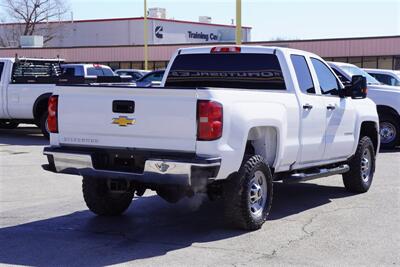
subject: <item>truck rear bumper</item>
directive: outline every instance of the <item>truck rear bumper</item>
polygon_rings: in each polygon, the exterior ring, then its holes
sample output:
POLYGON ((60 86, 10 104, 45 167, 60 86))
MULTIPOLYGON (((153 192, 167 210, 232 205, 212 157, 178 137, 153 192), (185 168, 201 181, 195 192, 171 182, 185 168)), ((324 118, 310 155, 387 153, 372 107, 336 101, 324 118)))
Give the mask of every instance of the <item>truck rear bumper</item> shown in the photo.
MULTIPOLYGON (((178 158, 176 156, 172 158, 159 157, 155 157, 153 152, 151 157, 147 157, 143 160, 144 164, 142 171, 135 172, 120 170, 112 170, 97 168, 94 160, 96 152, 88 151, 82 151, 64 150, 60 148, 45 147, 44 153, 48 158, 49 164, 42 167, 46 170, 58 173, 86 176, 91 176, 99 178, 122 179, 133 181, 146 184, 171 185, 194 186, 204 179, 211 180, 217 176, 220 167, 221 159, 212 157, 178 158)), ((130 157, 134 158, 134 154, 130 157)))

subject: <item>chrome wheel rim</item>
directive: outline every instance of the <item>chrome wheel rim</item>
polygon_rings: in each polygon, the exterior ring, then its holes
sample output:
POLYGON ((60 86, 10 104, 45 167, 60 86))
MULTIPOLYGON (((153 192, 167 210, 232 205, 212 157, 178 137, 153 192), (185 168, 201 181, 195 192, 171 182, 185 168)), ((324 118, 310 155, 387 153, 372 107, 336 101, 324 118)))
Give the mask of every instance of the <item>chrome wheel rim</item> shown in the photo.
POLYGON ((363 152, 361 159, 361 176, 364 182, 368 182, 371 173, 372 157, 371 153, 369 149, 365 149, 363 152))
POLYGON ((392 123, 386 122, 382 122, 380 125, 380 130, 381 142, 385 144, 389 143, 395 140, 396 136, 397 133, 396 128, 392 123))
POLYGON ((257 217, 261 216, 265 206, 267 197, 267 187, 266 178, 263 172, 261 171, 256 171, 253 176, 249 184, 249 198, 248 202, 250 213, 251 211, 252 216, 257 217))

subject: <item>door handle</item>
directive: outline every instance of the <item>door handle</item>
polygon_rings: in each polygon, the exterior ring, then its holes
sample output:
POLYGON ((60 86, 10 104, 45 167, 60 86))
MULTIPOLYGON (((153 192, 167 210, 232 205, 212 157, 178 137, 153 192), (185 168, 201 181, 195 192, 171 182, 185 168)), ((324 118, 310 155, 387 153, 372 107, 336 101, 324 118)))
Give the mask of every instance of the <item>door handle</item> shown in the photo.
POLYGON ((327 110, 335 110, 336 106, 335 108, 335 105, 331 105, 331 104, 327 106, 327 110))
POLYGON ((314 107, 310 104, 306 103, 307 104, 303 105, 303 109, 308 110, 310 110, 314 107))

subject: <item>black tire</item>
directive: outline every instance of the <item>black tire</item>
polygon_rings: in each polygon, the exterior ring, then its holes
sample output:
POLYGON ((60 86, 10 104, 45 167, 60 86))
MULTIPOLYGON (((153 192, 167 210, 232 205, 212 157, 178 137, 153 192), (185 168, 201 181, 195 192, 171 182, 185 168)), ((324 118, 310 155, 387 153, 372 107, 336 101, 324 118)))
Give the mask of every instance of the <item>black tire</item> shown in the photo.
POLYGON ((370 138, 365 136, 360 139, 355 155, 350 159, 348 163, 350 167, 350 171, 343 174, 343 182, 345 187, 349 192, 358 193, 364 193, 368 191, 372 183, 373 178, 375 170, 375 153, 373 144, 370 138), (367 159, 367 161, 364 160, 367 159))
POLYGON ((390 114, 382 114, 380 120, 380 127, 381 143, 381 147, 387 149, 393 148, 400 143, 400 124, 399 119, 396 119, 396 117, 390 114))
POLYGON ((42 133, 46 139, 49 139, 50 135, 50 131, 49 133, 47 123, 48 116, 48 112, 46 110, 40 117, 39 127, 40 127, 42 133))
POLYGON ((4 121, 0 122, 0 129, 15 129, 17 128, 19 124, 18 122, 10 121, 4 121))
POLYGON ((122 214, 130 205, 134 196, 134 192, 133 190, 122 193, 116 193, 110 192, 109 188, 107 184, 107 179, 101 179, 93 177, 83 177, 82 186, 83 196, 87 206, 92 212, 98 215, 107 216, 114 216, 122 214))
POLYGON ((244 161, 238 173, 230 176, 226 182, 223 189, 224 195, 224 208, 225 218, 229 224, 237 228, 248 230, 255 230, 260 229, 264 222, 265 222, 271 208, 273 195, 273 189, 272 176, 269 168, 261 156, 255 155, 244 161), (260 191, 256 194, 252 194, 256 188, 254 182, 261 179, 263 181, 260 183, 262 190, 262 195, 265 190, 266 194, 260 199, 263 204, 261 204, 259 209, 253 209, 253 205, 259 202, 253 203, 250 198, 260 196, 260 191), (259 174, 263 173, 263 177, 259 174), (259 178, 255 178, 257 174, 259 178))

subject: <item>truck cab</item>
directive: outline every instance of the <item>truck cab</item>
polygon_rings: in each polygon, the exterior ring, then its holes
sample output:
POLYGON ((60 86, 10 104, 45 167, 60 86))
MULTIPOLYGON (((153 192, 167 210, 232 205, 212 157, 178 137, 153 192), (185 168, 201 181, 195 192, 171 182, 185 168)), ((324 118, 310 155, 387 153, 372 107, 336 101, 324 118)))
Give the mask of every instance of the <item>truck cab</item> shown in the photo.
POLYGON ((95 64, 62 64, 61 67, 62 71, 62 75, 69 76, 75 76, 87 78, 103 76, 107 76, 109 77, 116 76, 116 75, 110 67, 105 65, 95 64))

